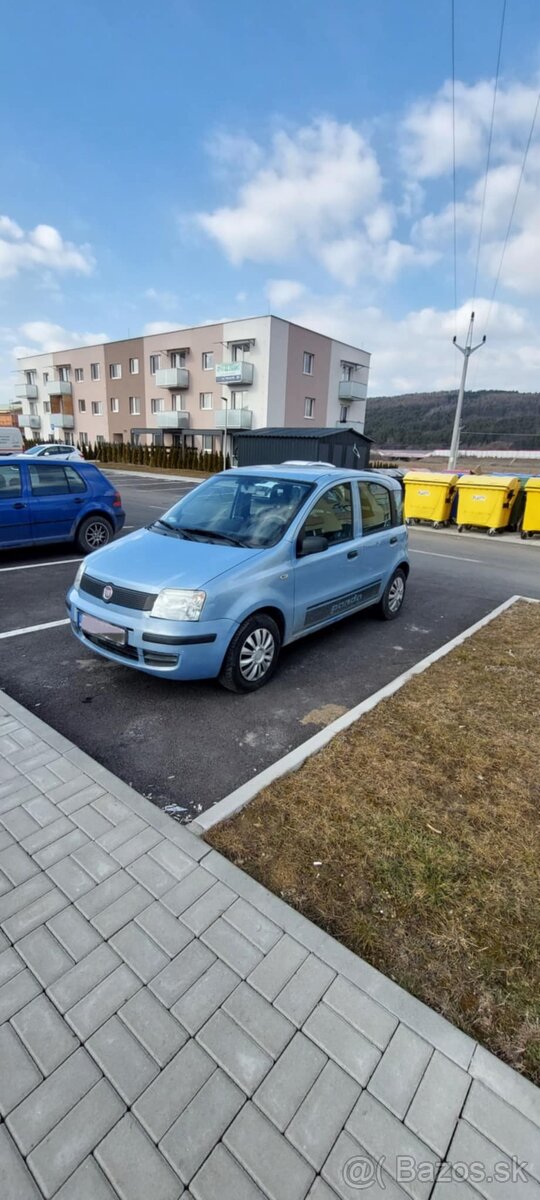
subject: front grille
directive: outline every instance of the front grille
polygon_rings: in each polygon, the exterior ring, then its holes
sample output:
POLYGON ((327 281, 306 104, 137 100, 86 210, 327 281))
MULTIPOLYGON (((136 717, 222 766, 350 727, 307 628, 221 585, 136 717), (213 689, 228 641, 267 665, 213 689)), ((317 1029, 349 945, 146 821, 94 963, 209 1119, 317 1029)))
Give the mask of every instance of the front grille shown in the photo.
POLYGON ((99 647, 109 651, 120 657, 134 661, 138 661, 138 652, 136 648, 128 644, 122 645, 116 644, 84 631, 81 631, 85 640, 99 647))
MULTIPOLYGON (((157 594, 123 587, 111 583, 112 595, 106 603, 111 605, 143 611, 150 611, 153 607, 157 594)), ((103 600, 103 591, 107 584, 107 580, 100 580, 84 573, 79 585, 79 591, 103 600)))
POLYGON ((143 660, 146 665, 169 666, 176 666, 178 663, 178 657, 177 655, 154 651, 143 651, 143 660))

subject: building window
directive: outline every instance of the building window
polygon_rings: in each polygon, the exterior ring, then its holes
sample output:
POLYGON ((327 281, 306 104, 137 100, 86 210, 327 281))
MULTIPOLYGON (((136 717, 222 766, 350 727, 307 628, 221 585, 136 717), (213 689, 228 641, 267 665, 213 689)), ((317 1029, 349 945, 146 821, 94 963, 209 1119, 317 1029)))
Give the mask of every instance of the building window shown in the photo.
POLYGON ((90 369, 91 373, 91 381, 100 381, 101 377, 100 363, 91 363, 90 369))
POLYGON ((92 401, 91 408, 92 414, 97 416, 103 414, 103 405, 102 401, 92 401))
POLYGON ((62 366, 58 368, 58 377, 61 382, 70 382, 70 370, 69 366, 62 366))
POLYGON ((159 413, 163 411, 163 400, 160 396, 160 398, 151 398, 151 412, 154 414, 159 413))
POLYGON ((78 402, 78 408, 79 412, 83 413, 86 412, 86 400, 84 399, 79 399, 78 402))
POLYGON ((133 397, 129 397, 129 409, 130 415, 140 415, 140 398, 131 396, 133 397))
POLYGON ((172 398, 172 411, 182 411, 182 396, 179 394, 173 394, 171 400, 172 398))
POLYGON ((203 435, 202 442, 202 448, 204 452, 213 452, 213 435, 203 435))
POLYGON ((113 436, 113 443, 119 445, 123 444, 123 434, 121 433, 115 433, 113 436))
POLYGON ((96 443, 99 445, 103 445, 105 440, 103 435, 97 435, 96 438, 96 443))
POLYGON ((110 398, 110 409, 112 413, 119 413, 119 398, 110 398))
POLYGON ((48 382, 49 378, 49 373, 47 372, 43 372, 43 383, 45 386, 48 382))
POLYGON ((313 375, 314 359, 314 354, 309 352, 304 352, 303 357, 303 373, 307 375, 313 375))
POLYGON ((244 406, 244 392, 240 391, 231 391, 230 408, 232 410, 242 409, 244 406))
POLYGON ((25 381, 27 385, 35 385, 37 382, 37 370, 25 370, 25 381))
POLYGON ((203 370, 212 370, 214 363, 214 355, 212 350, 208 352, 202 352, 202 366, 203 370))
POLYGON ((50 401, 44 401, 43 406, 44 413, 50 413, 51 411, 51 405, 50 401))
POLYGON ((348 418, 348 406, 344 405, 340 405, 340 410, 339 421, 342 423, 346 423, 348 418))
POLYGON ((341 368, 341 381, 351 381, 353 374, 353 369, 352 364, 342 363, 341 368))
POLYGON ((185 362, 186 356, 185 351, 172 351, 170 354, 170 366, 174 368, 181 368, 185 367, 185 362))
POLYGON ((111 379, 120 379, 122 375, 121 364, 117 363, 111 363, 109 367, 109 374, 111 379))
POLYGON ((29 401, 29 412, 31 416, 38 416, 38 405, 36 401, 29 401))
POLYGON ((79 434, 79 443, 83 446, 87 446, 89 442, 88 433, 80 431, 79 434))
POLYGON ((213 393, 212 392, 208 393, 200 393, 200 397, 199 401, 200 409, 209 410, 213 409, 213 393))
POLYGON ((75 382, 84 382, 84 368, 75 368, 74 377, 75 375, 75 382))
POLYGON ((129 371, 131 375, 135 375, 139 373, 139 361, 138 357, 133 357, 129 359, 129 371))
POLYGON ((150 372, 153 376, 160 369, 161 361, 161 354, 150 355, 150 372))
POLYGON ((312 420, 314 416, 315 400, 314 398, 307 397, 305 398, 304 413, 304 417, 312 420))
POLYGON ((249 353, 250 347, 250 342, 245 343, 238 343, 232 346, 231 353, 231 357, 232 361, 244 361, 246 354, 249 353))

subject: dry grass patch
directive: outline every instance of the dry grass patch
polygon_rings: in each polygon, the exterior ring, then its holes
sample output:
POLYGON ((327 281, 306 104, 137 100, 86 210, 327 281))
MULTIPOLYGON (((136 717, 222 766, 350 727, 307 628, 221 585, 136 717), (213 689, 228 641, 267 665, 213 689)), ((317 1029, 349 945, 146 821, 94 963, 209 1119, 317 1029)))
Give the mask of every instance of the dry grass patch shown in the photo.
POLYGON ((292 774, 274 783, 233 819, 207 833, 208 842, 354 951, 540 1084, 540 848, 539 825, 540 764, 540 606, 520 602, 376 708, 292 774))

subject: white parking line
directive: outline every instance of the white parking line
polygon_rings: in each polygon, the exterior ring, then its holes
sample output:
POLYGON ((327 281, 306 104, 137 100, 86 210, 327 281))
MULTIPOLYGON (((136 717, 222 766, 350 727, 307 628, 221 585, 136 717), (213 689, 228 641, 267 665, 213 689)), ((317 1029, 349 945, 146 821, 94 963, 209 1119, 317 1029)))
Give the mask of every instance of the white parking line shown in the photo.
POLYGON ((0 633, 0 639, 5 639, 21 635, 48 629, 65 625, 70 623, 69 618, 41 624, 0 633))
POLYGON ((29 569, 34 569, 40 567, 48 567, 58 565, 63 565, 81 562, 83 558, 73 558, 66 560, 54 560, 46 562, 33 563, 24 565, 0 568, 0 573, 12 571, 17 571, 29 569))
POLYGON ((477 563, 483 564, 484 560, 478 560, 474 558, 469 558, 458 555, 453 555, 422 550, 414 549, 416 548, 409 547, 409 552, 412 553, 425 555, 429 556, 440 557, 447 559, 451 559, 462 562, 477 563))

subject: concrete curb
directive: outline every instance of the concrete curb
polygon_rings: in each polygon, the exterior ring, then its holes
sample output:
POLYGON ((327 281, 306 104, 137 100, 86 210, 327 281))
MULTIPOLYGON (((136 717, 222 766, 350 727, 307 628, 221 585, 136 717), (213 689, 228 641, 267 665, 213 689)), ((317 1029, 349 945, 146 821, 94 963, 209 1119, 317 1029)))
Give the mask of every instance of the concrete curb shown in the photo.
POLYGON ((523 546, 533 546, 540 549, 540 539, 521 539, 520 533, 502 531, 501 538, 488 538, 487 533, 472 530, 458 533, 455 524, 435 530, 430 524, 417 524, 409 527, 409 534, 418 532, 429 533, 444 537, 461 540, 466 538, 487 541, 490 546, 495 546, 502 540, 504 545, 523 546))
POLYGON ((413 677, 424 672, 428 667, 445 656, 519 600, 535 603, 540 602, 532 598, 515 595, 499 605, 485 616, 397 677, 378 691, 354 707, 267 768, 242 785, 186 826, 194 834, 201 836, 209 829, 234 815, 249 803, 262 790, 277 779, 298 769, 307 759, 327 745, 335 736, 351 726, 362 716, 398 691, 413 677))

